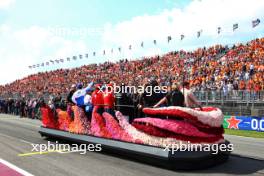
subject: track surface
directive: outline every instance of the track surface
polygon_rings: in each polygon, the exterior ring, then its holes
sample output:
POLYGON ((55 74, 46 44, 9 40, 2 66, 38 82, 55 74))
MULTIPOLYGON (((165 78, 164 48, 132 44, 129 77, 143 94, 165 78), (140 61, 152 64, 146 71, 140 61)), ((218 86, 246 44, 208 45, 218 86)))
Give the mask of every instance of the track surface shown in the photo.
POLYGON ((48 175, 59 176, 73 176, 78 175, 82 176, 86 175, 97 176, 150 176, 193 175, 264 175, 264 139, 259 139, 226 135, 226 139, 230 140, 230 142, 234 144, 234 151, 227 162, 221 165, 204 170, 192 171, 173 171, 133 161, 115 156, 92 152, 82 155, 78 153, 48 153, 40 155, 18 156, 18 154, 27 153, 31 152, 32 147, 30 143, 38 144, 47 143, 47 140, 41 138, 37 131, 40 124, 39 120, 21 119, 15 116, 3 115, 0 114, 0 158, 1 158, 36 176, 48 175))

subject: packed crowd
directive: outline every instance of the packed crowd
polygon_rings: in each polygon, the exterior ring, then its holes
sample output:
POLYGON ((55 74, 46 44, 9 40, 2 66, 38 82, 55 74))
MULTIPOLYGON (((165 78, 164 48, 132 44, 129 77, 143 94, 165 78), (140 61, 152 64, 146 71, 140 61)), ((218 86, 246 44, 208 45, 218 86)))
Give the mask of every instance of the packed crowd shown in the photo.
POLYGON ((93 64, 71 69, 61 69, 53 71, 34 74, 6 85, 0 87, 0 94, 5 95, 9 93, 17 93, 22 96, 31 93, 38 95, 45 93, 56 95, 68 92, 70 85, 80 82, 86 84, 92 80, 96 80, 96 82, 105 83, 113 82, 119 85, 123 83, 127 85, 144 85, 149 78, 155 78, 160 85, 169 85, 173 82, 182 82, 183 79, 188 80, 193 88, 198 91, 211 90, 220 90, 226 92, 236 90, 240 90, 259 91, 264 90, 264 38, 249 41, 247 44, 237 44, 230 48, 226 46, 217 45, 209 48, 200 48, 192 52, 180 51, 168 53, 162 56, 156 56, 139 60, 128 61, 127 59, 119 61, 115 63, 111 62, 107 62, 100 64, 93 64))
POLYGON ((22 117, 27 117, 32 119, 36 119, 40 118, 40 108, 42 100, 41 98, 35 99, 37 98, 27 99, 13 99, 9 98, 11 99, 1 99, 0 102, 0 113, 2 113, 19 116, 22 117))

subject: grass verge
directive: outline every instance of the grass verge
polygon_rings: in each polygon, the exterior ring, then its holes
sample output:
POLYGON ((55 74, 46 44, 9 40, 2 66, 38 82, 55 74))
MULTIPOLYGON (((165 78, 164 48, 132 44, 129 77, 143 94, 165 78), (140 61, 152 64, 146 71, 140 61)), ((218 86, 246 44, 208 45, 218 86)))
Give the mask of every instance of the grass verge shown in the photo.
POLYGON ((249 137, 260 138, 264 138, 264 132, 252 131, 242 130, 226 129, 225 130, 225 134, 233 135, 242 136, 249 137))

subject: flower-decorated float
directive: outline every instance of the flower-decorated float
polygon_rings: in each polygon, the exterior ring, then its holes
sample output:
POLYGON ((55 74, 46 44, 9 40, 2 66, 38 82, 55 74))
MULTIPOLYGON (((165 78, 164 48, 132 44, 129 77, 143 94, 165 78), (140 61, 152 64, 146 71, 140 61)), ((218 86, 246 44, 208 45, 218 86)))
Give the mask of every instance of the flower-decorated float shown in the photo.
POLYGON ((122 114, 122 112, 116 111, 114 116, 106 112, 100 114, 95 107, 90 118, 86 117, 83 109, 77 106, 72 106, 74 118, 70 117, 68 112, 57 109, 55 113, 47 106, 41 107, 42 115, 42 125, 39 132, 42 136, 55 137, 82 143, 98 143, 102 144, 104 150, 117 152, 131 156, 136 159, 175 169, 192 169, 203 168, 218 164, 226 160, 229 155, 231 150, 230 143, 224 139, 223 135, 224 131, 222 125, 223 119, 223 115, 220 109, 212 107, 205 107, 201 109, 195 109, 183 107, 176 107, 176 106, 160 108, 144 108, 143 111, 148 117, 134 119, 130 124, 122 114))

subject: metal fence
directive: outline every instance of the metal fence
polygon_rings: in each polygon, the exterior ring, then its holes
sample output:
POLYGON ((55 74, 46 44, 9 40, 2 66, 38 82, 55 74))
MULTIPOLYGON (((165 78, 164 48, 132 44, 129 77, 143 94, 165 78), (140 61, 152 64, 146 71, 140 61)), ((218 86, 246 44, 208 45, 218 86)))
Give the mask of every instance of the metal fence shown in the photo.
POLYGON ((199 101, 206 105, 215 104, 219 104, 223 106, 223 105, 230 104, 228 105, 233 104, 233 106, 241 104, 245 106, 264 106, 264 91, 257 91, 259 92, 251 91, 244 91, 242 90, 238 91, 234 90, 229 92, 219 91, 200 91, 194 92, 195 95, 199 101))
MULTIPOLYGON (((195 91, 194 94, 200 102, 205 103, 207 106, 211 103, 219 103, 224 104, 230 102, 247 104, 256 103, 264 103, 264 91, 260 91, 256 92, 255 91, 237 90, 239 91, 234 90, 229 92, 219 91, 195 91)), ((6 99, 10 98, 15 99, 19 99, 23 97, 20 94, 16 93, 11 94, 10 92, 10 94, 0 95, 0 99, 6 99)), ((36 98, 40 96, 40 94, 33 92, 23 96, 27 99, 30 98, 36 98)), ((51 99, 49 98, 55 95, 53 95, 47 92, 41 94, 42 98, 43 96, 45 100, 51 99)), ((61 94, 62 98, 66 99, 66 94, 61 94)))
MULTIPOLYGON (((264 91, 260 91, 256 92, 252 91, 234 91, 236 90, 228 92, 218 91, 198 91, 194 92, 195 95, 200 102, 202 102, 203 106, 215 106, 221 108, 225 115, 245 115, 260 116, 264 116, 264 91)), ((0 99, 6 99, 10 98, 14 99, 18 99, 22 98, 21 95, 17 94, 5 94, 4 96, 0 96, 0 99)), ((48 101, 55 96, 47 92, 40 96, 44 98, 45 102, 49 102, 48 101)), ((132 105, 124 105, 119 103, 118 105, 118 102, 116 108, 118 109, 122 107, 132 109, 134 110, 136 106, 131 104, 132 105)), ((24 98, 28 99, 33 98, 39 98, 40 95, 36 93, 31 93, 27 95, 24 98)), ((62 94, 62 99, 66 100, 66 94, 62 94)))

